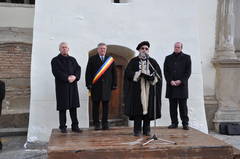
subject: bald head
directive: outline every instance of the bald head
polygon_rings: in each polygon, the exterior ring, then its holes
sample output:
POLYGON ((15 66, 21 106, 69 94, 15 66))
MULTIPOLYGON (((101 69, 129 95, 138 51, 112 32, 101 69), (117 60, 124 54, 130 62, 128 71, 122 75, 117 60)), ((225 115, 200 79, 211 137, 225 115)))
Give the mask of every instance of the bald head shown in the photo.
POLYGON ((183 44, 180 42, 176 42, 174 45, 174 51, 175 53, 179 53, 182 52, 183 44))
POLYGON ((59 45, 59 50, 61 54, 61 55, 66 56, 68 56, 69 48, 68 43, 64 42, 61 42, 59 45))

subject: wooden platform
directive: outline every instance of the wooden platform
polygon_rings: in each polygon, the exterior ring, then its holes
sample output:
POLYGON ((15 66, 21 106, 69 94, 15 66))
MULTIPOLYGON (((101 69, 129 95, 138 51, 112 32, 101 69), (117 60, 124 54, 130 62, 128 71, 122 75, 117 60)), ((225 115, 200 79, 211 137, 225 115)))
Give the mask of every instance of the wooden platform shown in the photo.
POLYGON ((188 131, 180 129, 168 129, 164 127, 157 127, 156 133, 159 138, 176 142, 176 145, 163 143, 157 140, 146 146, 141 145, 146 141, 147 137, 134 137, 132 134, 132 128, 115 128, 111 128, 111 130, 105 131, 84 130, 83 133, 73 133, 69 130, 68 134, 62 134, 58 129, 53 129, 48 146, 48 159, 111 159, 174 159, 233 159, 233 147, 213 137, 200 132, 194 129, 188 131))

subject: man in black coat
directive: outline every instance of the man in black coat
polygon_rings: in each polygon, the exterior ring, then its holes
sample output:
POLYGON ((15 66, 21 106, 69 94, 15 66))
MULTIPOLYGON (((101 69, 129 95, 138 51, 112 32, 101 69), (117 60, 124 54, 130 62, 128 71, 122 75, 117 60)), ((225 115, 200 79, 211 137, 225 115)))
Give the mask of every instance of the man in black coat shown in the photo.
POLYGON ((134 131, 133 129, 134 136, 140 136, 142 127, 142 120, 143 122, 143 135, 150 136, 150 121, 161 117, 161 102, 162 80, 162 75, 160 67, 156 61, 148 55, 150 44, 146 41, 142 41, 136 48, 139 52, 138 56, 131 59, 126 68, 124 78, 124 95, 125 113, 129 118, 129 120, 134 120, 134 131), (156 86, 156 115, 154 118, 154 90, 154 86, 156 86))
MULTIPOLYGON (((4 82, 0 80, 0 115, 1 117, 2 106, 2 102, 5 97, 5 83, 4 82)), ((1 138, 0 139, 0 151, 2 149, 2 145, 1 138)))
POLYGON ((114 61, 108 65, 109 67, 106 67, 107 65, 104 64, 106 64, 112 61, 107 61, 112 59, 113 60, 112 57, 106 55, 107 47, 105 43, 99 43, 97 47, 97 51, 98 53, 89 58, 86 70, 85 78, 86 84, 86 86, 90 92, 93 105, 93 110, 92 114, 93 118, 93 122, 95 129, 96 130, 100 130, 99 111, 100 102, 102 102, 103 111, 102 114, 102 129, 104 130, 108 130, 109 128, 108 120, 109 106, 109 102, 111 95, 112 90, 116 89, 117 85, 117 76, 116 72, 115 63, 114 61), (100 72, 104 73, 102 75, 98 76, 99 78, 97 80, 96 76, 100 72), (107 68, 106 69, 105 73, 103 70, 100 71, 101 68, 107 68), (106 66, 102 67, 103 65, 106 66))
POLYGON ((52 59, 51 64, 52 68, 52 72, 55 78, 56 93, 57 105, 57 109, 59 112, 59 119, 60 125, 59 127, 62 133, 66 133, 67 131, 66 120, 66 110, 69 110, 71 119, 72 121, 72 131, 77 132, 81 132, 81 131, 78 126, 77 112, 77 108, 80 107, 78 89, 77 82, 79 81, 81 73, 81 68, 78 64, 75 58, 71 56, 68 55, 69 49, 68 44, 64 42, 60 43, 59 48, 60 54, 52 59))
POLYGON ((179 42, 176 42, 174 46, 174 53, 173 53, 165 58, 164 67, 164 73, 167 85, 166 90, 166 98, 169 98, 170 107, 171 125, 167 128, 177 128, 178 126, 178 115, 177 108, 179 104, 180 116, 182 121, 183 129, 187 130, 189 129, 188 124, 189 120, 188 115, 187 101, 188 95, 188 80, 191 74, 191 59, 189 55, 185 54, 182 52, 183 44, 179 42))

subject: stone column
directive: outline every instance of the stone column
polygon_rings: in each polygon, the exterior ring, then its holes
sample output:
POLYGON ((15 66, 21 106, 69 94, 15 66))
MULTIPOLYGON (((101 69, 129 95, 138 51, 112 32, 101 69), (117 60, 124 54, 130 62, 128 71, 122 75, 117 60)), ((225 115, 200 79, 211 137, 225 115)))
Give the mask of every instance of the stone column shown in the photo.
POLYGON ((218 11, 217 24, 216 45, 216 49, 215 58, 219 60, 232 59, 237 59, 235 52, 234 43, 234 15, 233 0, 219 0, 218 3, 218 11))
POLYGON ((216 49, 215 56, 213 59, 213 63, 216 69, 216 98, 218 102, 218 109, 213 120, 215 127, 218 132, 219 129, 219 123, 223 122, 240 123, 240 87, 239 83, 240 79, 240 62, 237 58, 234 47, 234 21, 233 6, 234 0, 218 0, 218 13, 217 30, 216 49))
POLYGON ((236 55, 240 60, 240 29, 239 31, 240 25, 240 2, 239 0, 235 0, 234 3, 234 7, 235 23, 235 35, 234 37, 235 41, 234 39, 235 51, 236 55))

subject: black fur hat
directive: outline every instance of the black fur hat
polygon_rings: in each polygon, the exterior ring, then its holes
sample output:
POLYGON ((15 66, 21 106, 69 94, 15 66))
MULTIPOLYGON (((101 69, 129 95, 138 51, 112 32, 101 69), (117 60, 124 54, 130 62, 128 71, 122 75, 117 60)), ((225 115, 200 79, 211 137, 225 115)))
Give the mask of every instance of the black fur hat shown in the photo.
POLYGON ((136 48, 136 50, 139 50, 142 46, 146 45, 146 46, 150 47, 150 43, 147 41, 142 41, 141 44, 140 42, 136 48))

